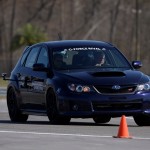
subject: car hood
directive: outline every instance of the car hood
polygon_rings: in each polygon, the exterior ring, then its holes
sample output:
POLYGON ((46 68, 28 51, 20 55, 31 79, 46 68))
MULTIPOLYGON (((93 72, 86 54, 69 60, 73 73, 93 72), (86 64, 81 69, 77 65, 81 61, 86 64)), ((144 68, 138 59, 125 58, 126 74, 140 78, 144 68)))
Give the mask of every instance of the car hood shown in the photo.
POLYGON ((59 77, 63 77, 70 82, 74 83, 75 82, 79 82, 80 84, 97 85, 123 85, 140 84, 145 83, 149 81, 149 77, 142 73, 143 72, 132 70, 127 70, 123 71, 103 71, 97 72, 89 71, 85 72, 87 71, 82 72, 84 71, 67 72, 59 73, 59 77))

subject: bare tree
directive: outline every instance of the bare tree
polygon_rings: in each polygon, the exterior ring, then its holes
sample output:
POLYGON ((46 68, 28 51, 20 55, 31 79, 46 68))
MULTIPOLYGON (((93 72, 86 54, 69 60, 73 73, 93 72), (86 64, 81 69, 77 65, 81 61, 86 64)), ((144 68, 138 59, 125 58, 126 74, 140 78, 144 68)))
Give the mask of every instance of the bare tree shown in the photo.
MULTIPOLYGON (((106 41, 111 42, 117 46, 127 57, 131 59, 135 59, 136 55, 135 46, 135 35, 136 25, 135 20, 136 14, 132 12, 135 7, 135 1, 127 0, 62 0, 0 0, 0 51, 10 52, 10 55, 7 54, 7 59, 9 56, 10 62, 12 65, 12 56, 11 45, 12 39, 17 32, 17 30, 26 24, 29 23, 42 29, 47 35, 50 40, 54 40, 58 39, 57 35, 60 31, 63 35, 63 39, 91 39, 102 40, 106 41)), ((150 0, 138 0, 139 4, 139 8, 141 7, 142 11, 139 15, 138 30, 138 43, 141 49, 139 54, 142 61, 143 60, 145 64, 143 68, 143 71, 150 73, 149 69, 145 66, 150 63, 149 60, 150 55, 149 51, 150 47, 150 41, 149 37, 150 31, 150 23, 149 19, 150 13, 150 0)), ((9 70, 12 67, 10 64, 9 70)), ((1 60, 3 56, 0 56, 1 60)))
POLYGON ((121 1, 122 0, 117 0, 116 4, 115 2, 115 7, 111 7, 113 8, 110 10, 111 15, 110 16, 110 35, 109 40, 112 44, 113 40, 113 37, 114 31, 118 16, 119 12, 119 8, 121 1))
POLYGON ((34 12, 30 17, 29 15, 29 19, 28 17, 27 22, 30 22, 38 16, 43 9, 47 6, 50 1, 48 0, 45 1, 41 0, 41 2, 39 6, 34 12))
POLYGON ((9 58, 10 61, 9 66, 9 72, 12 68, 13 63, 12 56, 12 49, 11 51, 12 46, 12 42, 14 29, 15 13, 16 7, 16 0, 13 0, 12 3, 12 11, 10 21, 10 29, 9 34, 10 40, 9 49, 10 53, 9 58))
POLYGON ((6 3, 9 1, 5 0, 7 1, 3 0, 0 0, 0 50, 1 54, 0 61, 0 70, 7 71, 7 68, 8 66, 5 60, 7 59, 7 57, 6 50, 9 49, 8 44, 9 46, 7 35, 6 21, 5 14, 7 14, 7 11, 5 11, 6 3))

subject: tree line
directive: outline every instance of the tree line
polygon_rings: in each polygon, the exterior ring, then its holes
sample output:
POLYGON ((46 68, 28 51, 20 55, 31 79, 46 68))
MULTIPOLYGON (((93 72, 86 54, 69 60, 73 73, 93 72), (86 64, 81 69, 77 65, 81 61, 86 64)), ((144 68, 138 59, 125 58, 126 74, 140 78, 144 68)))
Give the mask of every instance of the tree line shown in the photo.
POLYGON ((150 61, 150 54, 149 50, 150 46, 150 40, 149 36, 150 30, 150 1, 148 0, 80 0, 15 0, 0 0, 0 53, 1 51, 0 60, 0 72, 10 72, 13 67, 21 54, 24 48, 28 44, 25 37, 31 38, 35 39, 30 44, 40 41, 44 41, 59 40, 58 34, 60 33, 63 39, 82 39, 99 40, 106 41, 112 43, 120 49, 130 61, 135 60, 140 60, 143 62, 143 66, 141 70, 150 75, 150 71, 148 67, 150 61))

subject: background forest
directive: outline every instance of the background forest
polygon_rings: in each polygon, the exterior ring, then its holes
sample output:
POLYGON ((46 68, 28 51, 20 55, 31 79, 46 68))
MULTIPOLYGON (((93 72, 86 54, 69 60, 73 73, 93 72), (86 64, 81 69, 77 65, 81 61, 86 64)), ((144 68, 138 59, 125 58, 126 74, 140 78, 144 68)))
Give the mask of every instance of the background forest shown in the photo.
POLYGON ((119 48, 130 61, 135 60, 142 60, 143 66, 141 70, 147 74, 150 74, 149 63, 150 65, 150 0, 0 0, 0 72, 10 72, 12 68, 15 64, 20 56, 23 50, 26 45, 42 41, 58 40, 58 34, 62 33, 61 34, 64 40, 67 39, 82 39, 99 40, 106 41, 112 43, 119 48))

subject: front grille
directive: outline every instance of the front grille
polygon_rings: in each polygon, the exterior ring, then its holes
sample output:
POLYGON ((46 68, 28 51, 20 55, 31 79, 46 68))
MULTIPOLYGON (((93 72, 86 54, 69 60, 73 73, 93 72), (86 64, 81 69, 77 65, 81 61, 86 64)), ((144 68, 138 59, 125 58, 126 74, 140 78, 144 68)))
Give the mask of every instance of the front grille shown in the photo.
POLYGON ((120 103, 115 102, 117 103, 104 103, 94 102, 92 103, 93 107, 93 110, 96 111, 117 111, 132 110, 137 110, 142 108, 142 102, 125 103, 121 102, 123 103, 120 102, 120 103))
POLYGON ((134 85, 130 85, 132 86, 120 86, 120 89, 115 89, 111 88, 114 86, 94 86, 97 91, 102 94, 130 94, 134 92, 136 88, 136 86, 134 85))

